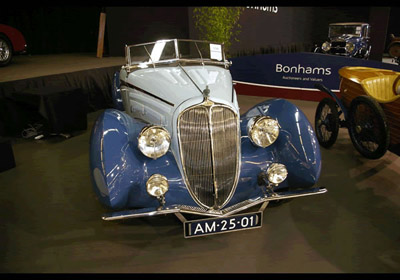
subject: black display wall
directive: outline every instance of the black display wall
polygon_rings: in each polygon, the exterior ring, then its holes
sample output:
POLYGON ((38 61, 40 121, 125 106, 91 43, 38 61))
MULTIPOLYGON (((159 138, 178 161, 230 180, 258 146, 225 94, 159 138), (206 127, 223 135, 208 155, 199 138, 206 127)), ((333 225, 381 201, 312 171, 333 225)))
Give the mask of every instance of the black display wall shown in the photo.
MULTIPOLYGON (((278 6, 276 7, 246 7, 240 18, 241 32, 238 38, 240 42, 233 42, 230 52, 231 56, 267 53, 306 52, 311 51, 315 43, 322 43, 327 39, 328 31, 328 24, 336 22, 369 22, 371 7, 300 7, 278 6)), ((191 37, 196 37, 197 33, 191 21, 190 26, 191 37)), ((189 8, 189 18, 192 18, 192 8, 189 8)), ((385 34, 386 30, 379 30, 385 34)))
POLYGON ((99 16, 102 8, 94 6, 88 7, 81 6, 73 7, 64 6, 52 7, 44 7, 36 6, 31 3, 27 7, 22 2, 20 6, 13 5, 0 8, 0 23, 9 25, 16 28, 22 32, 27 42, 29 54, 51 54, 62 53, 85 52, 96 52, 99 26, 99 16))
POLYGON ((385 42, 386 42, 388 26, 390 13, 390 7, 370 7, 369 20, 368 22, 371 26, 371 37, 370 42, 372 47, 369 59, 373 60, 382 61, 383 54, 386 50, 386 46, 385 42))
MULTIPOLYGON (((85 7, 80 6, 76 7, 61 6, 57 7, 43 7, 32 5, 28 7, 20 6, 10 6, 0 9, 0 23, 11 25, 22 31, 27 41, 29 54, 44 54, 78 52, 96 52, 99 26, 99 16, 103 8, 106 13, 105 55, 118 56, 124 56, 124 45, 152 41, 163 38, 187 38, 198 39, 194 26, 192 14, 193 8, 189 7, 108 7, 104 8, 95 6, 85 7)), ((342 7, 299 7, 279 6, 277 7, 247 7, 241 17, 242 32, 239 36, 239 42, 234 42, 230 52, 230 56, 246 55, 260 53, 277 53, 310 51, 315 43, 320 43, 326 40, 329 23, 335 22, 354 21, 368 22, 372 24, 373 54, 370 58, 378 60, 383 53, 387 51, 388 40, 390 32, 400 37, 400 7, 371 7, 367 6, 355 7, 348 6, 342 7)))
MULTIPOLYGON (((327 39, 329 24, 337 22, 363 22, 370 23, 372 27, 371 38, 372 49, 370 59, 381 61, 383 52, 386 52, 387 45, 388 29, 399 26, 396 21, 398 13, 391 12, 391 7, 352 6, 336 7, 300 7, 278 6, 274 7, 268 6, 248 6, 244 11, 239 21, 241 28, 241 34, 238 36, 239 42, 233 42, 230 52, 231 57, 256 54, 269 53, 278 53, 307 52, 312 51, 315 44, 320 44, 327 39)), ((193 21, 189 20, 190 31, 191 37, 196 38, 197 33, 194 27, 193 21)), ((189 19, 193 18, 193 8, 188 8, 189 19)))
POLYGON ((390 34, 394 34, 395 36, 400 37, 400 6, 396 6, 394 7, 390 7, 390 13, 388 25, 386 42, 385 47, 385 51, 387 51, 387 48, 391 40, 390 39, 390 34))
POLYGON ((150 42, 160 39, 180 38, 184 39, 189 38, 188 17, 188 7, 107 7, 106 10, 107 17, 106 22, 108 34, 109 55, 114 56, 124 56, 124 46, 126 45, 150 42))

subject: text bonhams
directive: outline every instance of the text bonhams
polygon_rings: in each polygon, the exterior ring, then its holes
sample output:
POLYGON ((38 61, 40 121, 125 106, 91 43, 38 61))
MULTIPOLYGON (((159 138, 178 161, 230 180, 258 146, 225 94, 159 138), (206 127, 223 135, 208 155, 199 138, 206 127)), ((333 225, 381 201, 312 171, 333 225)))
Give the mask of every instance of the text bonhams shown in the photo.
POLYGON ((327 75, 325 76, 331 75, 331 68, 313 67, 309 67, 301 66, 301 63, 296 66, 289 66, 280 64, 276 64, 276 68, 275 71, 278 72, 288 73, 295 74, 293 73, 300 74, 304 74, 323 75, 327 75))

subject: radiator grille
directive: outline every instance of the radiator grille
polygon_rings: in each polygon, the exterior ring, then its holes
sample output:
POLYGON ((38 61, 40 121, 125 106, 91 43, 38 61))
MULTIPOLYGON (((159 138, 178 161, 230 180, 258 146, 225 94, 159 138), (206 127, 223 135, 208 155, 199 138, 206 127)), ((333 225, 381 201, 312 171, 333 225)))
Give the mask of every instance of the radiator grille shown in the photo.
POLYGON ((346 44, 346 41, 332 41, 331 44, 332 47, 339 47, 344 48, 346 44))
POLYGON ((179 118, 178 125, 181 157, 187 184, 192 195, 199 204, 208 208, 218 209, 224 206, 228 201, 236 186, 237 180, 239 153, 239 134, 238 117, 232 110, 224 106, 214 104, 210 106, 199 105, 190 108, 182 113, 179 118))
POLYGON ((331 44, 331 46, 330 53, 337 54, 345 54, 346 52, 345 48, 346 44, 346 42, 344 41, 333 41, 331 44))

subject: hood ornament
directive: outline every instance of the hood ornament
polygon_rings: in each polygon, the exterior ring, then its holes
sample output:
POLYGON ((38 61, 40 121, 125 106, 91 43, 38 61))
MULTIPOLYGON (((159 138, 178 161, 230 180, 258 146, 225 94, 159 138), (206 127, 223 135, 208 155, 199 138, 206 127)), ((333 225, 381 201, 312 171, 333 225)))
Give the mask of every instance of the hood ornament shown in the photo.
POLYGON ((210 91, 208 87, 208 85, 206 85, 206 87, 203 91, 202 93, 205 99, 208 99, 209 97, 210 91))
POLYGON ((204 99, 202 104, 205 106, 207 106, 211 107, 214 103, 210 100, 209 99, 210 91, 208 87, 208 84, 205 89, 202 92, 204 99))

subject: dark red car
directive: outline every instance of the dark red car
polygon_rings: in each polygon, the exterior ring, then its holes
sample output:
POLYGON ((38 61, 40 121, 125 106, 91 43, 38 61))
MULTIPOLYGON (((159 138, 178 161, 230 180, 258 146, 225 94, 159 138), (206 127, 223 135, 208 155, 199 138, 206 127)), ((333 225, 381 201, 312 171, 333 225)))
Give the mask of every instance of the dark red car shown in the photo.
POLYGON ((20 31, 8 25, 0 24, 0 67, 8 65, 11 61, 14 54, 21 53, 25 53, 27 49, 27 45, 24 37, 20 31))

